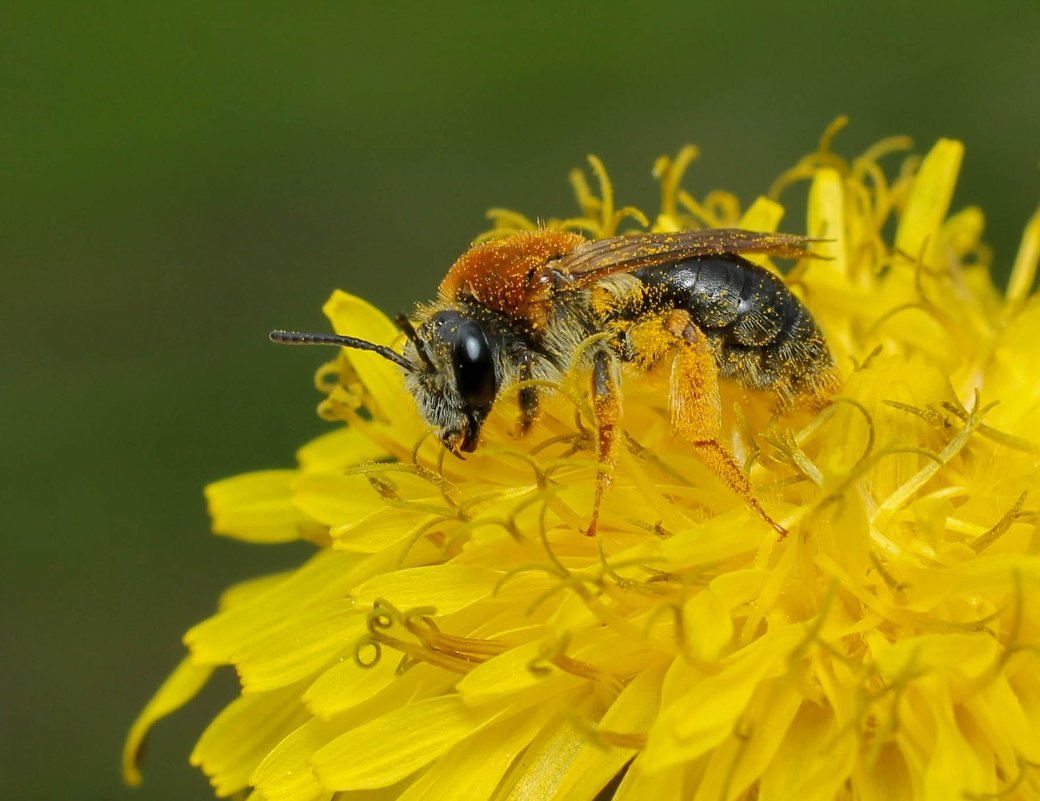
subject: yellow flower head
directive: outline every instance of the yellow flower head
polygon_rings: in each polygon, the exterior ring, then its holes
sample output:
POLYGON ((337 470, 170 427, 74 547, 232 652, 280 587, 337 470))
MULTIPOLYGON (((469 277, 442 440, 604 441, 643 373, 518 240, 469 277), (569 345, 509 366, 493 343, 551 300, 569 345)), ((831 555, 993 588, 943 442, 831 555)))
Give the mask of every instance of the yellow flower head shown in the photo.
MULTIPOLYGON (((234 665, 243 692, 212 721, 191 755, 221 796, 240 794, 269 801, 471 799, 760 799, 1040 799, 1040 519, 1036 510, 1040 457, 1040 302, 1030 295, 1040 250, 1040 212, 1028 224, 1006 294, 994 287, 978 208, 949 209, 963 146, 948 139, 891 174, 880 165, 907 143, 888 139, 849 163, 829 150, 833 128, 810 154, 746 209, 723 191, 698 199, 680 187, 694 148, 656 163, 662 210, 652 222, 632 208, 616 208, 603 165, 590 158, 599 191, 573 175, 582 215, 543 224, 606 238, 631 226, 659 231, 728 226, 774 232, 785 212, 778 199, 794 181, 809 181, 806 232, 825 259, 803 259, 784 279, 820 322, 843 382, 827 408, 774 414, 771 398, 736 387, 723 387, 723 432, 764 506, 791 534, 783 541, 670 431, 665 392, 642 380, 624 380, 623 442, 594 537, 585 536, 598 472, 590 435, 594 425, 579 371, 552 389, 538 422, 525 438, 514 437, 515 401, 496 402, 476 453, 457 461, 426 433, 396 366, 373 353, 343 350, 318 372, 322 416, 347 423, 299 450, 297 469, 264 471, 220 481, 206 489, 216 532, 253 542, 311 541, 316 552, 302 567, 230 588, 215 615, 186 633, 189 654, 146 707, 130 733, 123 765, 128 782, 138 782, 137 756, 152 724, 194 696, 217 666, 234 665)), ((384 315, 356 297, 337 291, 324 308, 336 331, 398 348, 400 336, 384 315)), ((519 214, 495 209, 489 238, 536 226, 519 214)))

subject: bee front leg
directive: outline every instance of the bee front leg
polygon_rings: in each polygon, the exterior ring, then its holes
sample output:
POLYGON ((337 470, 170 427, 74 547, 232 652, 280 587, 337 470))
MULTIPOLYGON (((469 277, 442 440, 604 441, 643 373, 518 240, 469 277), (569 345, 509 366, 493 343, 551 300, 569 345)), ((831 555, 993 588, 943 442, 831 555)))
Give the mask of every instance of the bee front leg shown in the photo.
POLYGON ((597 431, 596 452, 600 468, 598 472, 592 519, 586 533, 590 536, 596 535, 601 502, 612 481, 619 441, 617 428, 621 418, 621 400, 615 360, 609 352, 600 350, 594 356, 591 386, 591 396, 597 431))
MULTIPOLYGON (((524 437, 537 417, 539 406, 539 394, 536 386, 525 386, 518 391, 518 402, 520 414, 519 429, 519 435, 524 437)), ((520 382, 529 381, 533 378, 533 360, 529 351, 524 351, 517 359, 519 366, 519 378, 520 382)))
POLYGON ((701 461, 783 538, 788 532, 766 513, 759 502, 748 480, 730 451, 719 439, 721 431, 721 406, 717 363, 704 334, 685 314, 674 313, 663 321, 665 329, 677 339, 679 347, 673 363, 670 381, 669 404, 673 429, 691 443, 701 461))

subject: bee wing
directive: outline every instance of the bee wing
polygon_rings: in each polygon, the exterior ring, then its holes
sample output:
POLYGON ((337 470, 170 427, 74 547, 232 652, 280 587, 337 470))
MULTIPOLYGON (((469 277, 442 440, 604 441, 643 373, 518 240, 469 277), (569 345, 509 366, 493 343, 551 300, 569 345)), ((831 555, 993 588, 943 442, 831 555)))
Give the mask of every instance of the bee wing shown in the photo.
POLYGON ((806 246, 815 240, 789 234, 755 232, 738 229, 704 229, 669 233, 640 233, 586 242, 580 245, 553 265, 553 269, 568 279, 566 289, 574 289, 589 285, 606 276, 621 272, 629 272, 640 268, 673 263, 690 258, 731 253, 766 253, 784 258, 800 258, 812 254, 807 251, 806 246))

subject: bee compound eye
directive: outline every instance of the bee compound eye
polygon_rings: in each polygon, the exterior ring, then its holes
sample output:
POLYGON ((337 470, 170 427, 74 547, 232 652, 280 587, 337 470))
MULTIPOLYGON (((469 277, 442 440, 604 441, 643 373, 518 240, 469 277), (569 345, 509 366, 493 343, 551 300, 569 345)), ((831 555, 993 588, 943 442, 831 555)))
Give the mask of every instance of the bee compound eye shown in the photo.
POLYGON ((479 324, 471 320, 462 320, 459 325, 454 345, 454 364, 459 392, 466 403, 472 407, 483 409, 492 406, 497 389, 491 350, 486 334, 479 324))

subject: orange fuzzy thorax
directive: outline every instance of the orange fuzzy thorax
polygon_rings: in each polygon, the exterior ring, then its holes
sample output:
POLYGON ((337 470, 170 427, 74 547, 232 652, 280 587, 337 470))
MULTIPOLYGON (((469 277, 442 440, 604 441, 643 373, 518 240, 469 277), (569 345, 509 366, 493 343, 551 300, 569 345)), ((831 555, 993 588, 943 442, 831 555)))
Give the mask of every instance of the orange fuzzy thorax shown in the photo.
POLYGON ((537 327, 548 298, 550 288, 546 282, 545 265, 569 253, 586 240, 581 235, 557 230, 539 230, 522 232, 475 246, 462 255, 453 265, 441 283, 438 291, 443 301, 472 300, 489 309, 520 319, 525 319, 537 327))

